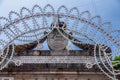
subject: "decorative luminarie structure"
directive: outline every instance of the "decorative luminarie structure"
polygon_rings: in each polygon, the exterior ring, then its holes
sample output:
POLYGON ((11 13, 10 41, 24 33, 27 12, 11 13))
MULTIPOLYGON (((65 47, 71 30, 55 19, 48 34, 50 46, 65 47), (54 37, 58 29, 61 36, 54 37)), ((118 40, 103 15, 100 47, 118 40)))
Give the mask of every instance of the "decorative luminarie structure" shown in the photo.
MULTIPOLYGON (((72 42, 76 44, 87 45, 85 46, 93 45, 94 53, 94 58, 96 62, 94 63, 87 63, 86 66, 87 68, 91 68, 93 65, 97 64, 103 73, 112 79, 116 80, 116 75, 120 74, 119 73, 119 71, 114 69, 112 63, 112 55, 118 55, 120 51, 120 30, 118 30, 112 31, 112 26, 110 22, 104 22, 101 18, 100 16, 94 16, 92 17, 89 11, 80 12, 76 7, 73 8, 68 10, 65 6, 60 6, 56 12, 52 6, 48 4, 43 9, 37 5, 36 5, 30 10, 24 7, 20 10, 20 13, 14 12, 16 11, 11 11, 9 14, 9 18, 1 17, 0 18, 0 67, 1 71, 4 67, 6 67, 8 63, 12 61, 13 62, 17 65, 19 66, 23 63, 21 61, 14 58, 13 54, 17 52, 17 49, 16 45, 23 45, 26 44, 36 41, 35 43, 38 44, 38 45, 40 49, 44 47, 40 41, 38 40, 42 39, 48 35, 55 29, 65 38, 62 39, 66 42, 62 45, 67 45, 67 41, 68 40, 72 42), (106 50, 110 49, 109 48, 113 49, 112 50, 111 56, 107 54, 106 50), (60 26, 59 24, 60 20, 62 25, 60 26), (67 39, 66 41, 63 39, 67 39)), ((56 50, 50 43, 49 46, 51 46, 51 48, 56 50)), ((18 51, 21 50, 21 46, 19 46, 19 50, 18 51)), ((56 49, 60 49, 63 47, 59 47, 56 49)), ((36 51, 35 55, 39 55, 36 51)), ((60 44, 58 43, 57 43, 58 45, 60 44)), ((49 36, 50 37, 53 35, 49 36)), ((51 39, 53 38, 48 38, 51 39)))

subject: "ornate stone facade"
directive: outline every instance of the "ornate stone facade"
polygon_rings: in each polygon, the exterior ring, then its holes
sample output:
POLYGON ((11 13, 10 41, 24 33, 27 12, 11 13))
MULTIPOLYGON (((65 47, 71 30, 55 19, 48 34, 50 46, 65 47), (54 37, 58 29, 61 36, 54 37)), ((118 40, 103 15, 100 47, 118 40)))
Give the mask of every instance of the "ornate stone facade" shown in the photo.
MULTIPOLYGON (((16 64, 16 65, 12 63, 8 63, 10 64, 4 69, 0 72, 0 76, 3 77, 11 77, 15 79, 13 80, 110 80, 108 77, 103 74, 97 66, 94 58, 93 53, 90 53, 89 55, 90 50, 85 51, 83 50, 69 50, 69 51, 66 49, 67 43, 68 43, 66 39, 57 32, 57 30, 53 30, 50 35, 46 38, 48 40, 48 44, 50 48, 50 50, 32 50, 32 48, 27 49, 29 48, 26 47, 23 51, 18 52, 16 51, 14 59, 20 60, 16 64), (56 35, 52 34, 55 33, 56 33, 56 35), (51 37, 53 36, 54 38, 51 37), (69 52, 69 54, 67 53, 69 52), (19 66, 16 66, 17 65, 19 66)), ((35 41, 32 45, 28 45, 28 47, 35 45, 35 41)), ((82 47, 84 48, 83 45, 82 47)))

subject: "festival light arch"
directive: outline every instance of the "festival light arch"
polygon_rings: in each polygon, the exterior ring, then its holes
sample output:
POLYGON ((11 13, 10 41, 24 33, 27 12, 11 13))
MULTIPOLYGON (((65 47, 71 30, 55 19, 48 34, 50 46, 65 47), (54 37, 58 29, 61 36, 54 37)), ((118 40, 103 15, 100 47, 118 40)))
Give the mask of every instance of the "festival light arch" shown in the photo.
POLYGON ((119 54, 120 50, 120 36, 118 39, 118 37, 120 34, 120 30, 111 31, 112 26, 110 22, 104 22, 101 18, 100 16, 94 16, 92 17, 89 11, 80 12, 78 9, 78 8, 75 7, 69 10, 63 5, 64 6, 59 7, 57 11, 49 4, 42 9, 40 6, 37 5, 33 6, 32 10, 30 10, 26 8, 25 7, 21 8, 20 13, 14 12, 16 11, 11 11, 9 14, 9 18, 1 17, 0 18, 0 63, 0 69, 2 69, 11 61, 15 62, 17 66, 17 63, 20 61, 13 60, 13 55, 15 48, 15 43, 17 43, 21 42, 21 44, 26 44, 37 40, 39 45, 39 39, 41 39, 47 36, 53 29, 57 29, 60 34, 67 39, 77 44, 87 45, 88 44, 94 45, 94 56, 96 63, 103 73, 105 74, 112 79, 116 80, 116 75, 120 74, 119 73, 119 71, 117 71, 113 68, 112 61, 112 56, 109 56, 106 52, 106 51, 109 47, 116 50, 116 52, 110 53, 115 55, 119 54), (57 21, 58 19, 63 22, 66 23, 61 27, 60 28, 57 24, 57 21), (52 23, 56 21, 56 25, 51 26, 51 22, 52 23), (72 38, 70 38, 66 35, 68 35, 72 38), (104 59, 102 56, 100 55, 104 55, 104 59), (66 26, 66 27, 63 26, 67 25, 66 26), (72 35, 71 33, 72 31, 72 35))

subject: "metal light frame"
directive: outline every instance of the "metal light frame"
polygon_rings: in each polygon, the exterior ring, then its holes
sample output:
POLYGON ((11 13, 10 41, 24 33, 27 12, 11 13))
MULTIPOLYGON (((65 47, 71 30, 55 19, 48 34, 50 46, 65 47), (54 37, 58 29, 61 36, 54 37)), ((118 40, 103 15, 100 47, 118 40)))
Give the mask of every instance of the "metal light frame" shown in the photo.
POLYGON ((0 18, 0 56, 2 59, 0 63, 0 68, 1 70, 11 61, 15 62, 17 66, 20 61, 18 60, 13 60, 13 57, 15 42, 22 42, 22 44, 29 43, 37 40, 39 44, 39 39, 43 39, 42 38, 47 36, 54 28, 56 28, 62 36, 71 41, 78 44, 94 44, 94 56, 96 63, 90 64, 93 65, 97 64, 101 71, 110 78, 116 80, 116 75, 120 74, 119 71, 116 72, 113 67, 111 58, 105 51, 108 47, 112 48, 114 46, 113 50, 114 49, 116 49, 116 52, 110 54, 114 54, 117 55, 120 51, 120 38, 116 38, 118 37, 113 33, 118 33, 116 34, 120 35, 120 30, 111 31, 112 27, 112 26, 110 22, 103 22, 100 16, 96 16, 92 17, 89 11, 80 12, 76 7, 73 8, 68 10, 64 5, 58 8, 57 12, 50 4, 47 4, 43 9, 39 6, 37 5, 33 6, 32 10, 30 10, 24 7, 20 9, 20 14, 14 11, 11 11, 9 14, 9 18, 1 17, 0 18), (50 24, 55 21, 59 17, 60 17, 60 21, 64 21, 67 26, 65 30, 62 26, 61 28, 57 26, 52 26, 52 30, 50 24), (61 31, 61 29, 65 33, 79 40, 80 41, 76 41, 75 39, 69 39, 68 36, 64 35, 61 31), (47 34, 43 34, 46 32, 47 32, 47 34), (74 34, 69 34, 71 32, 74 34), (98 53, 97 50, 97 46, 98 48, 98 53), (104 57, 102 56, 103 54, 104 56, 104 57), (4 50, 7 49, 6 51, 4 50), (12 55, 7 55, 10 54, 12 55))

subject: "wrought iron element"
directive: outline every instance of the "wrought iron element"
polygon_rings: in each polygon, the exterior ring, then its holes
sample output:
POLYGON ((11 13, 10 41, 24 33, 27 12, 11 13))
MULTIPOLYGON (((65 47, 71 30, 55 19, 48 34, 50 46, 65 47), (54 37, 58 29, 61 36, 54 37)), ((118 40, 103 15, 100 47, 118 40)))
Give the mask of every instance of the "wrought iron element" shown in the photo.
MULTIPOLYGON (((109 77, 113 79, 116 79, 116 75, 120 73, 119 72, 118 70, 117 74, 113 68, 111 58, 106 51, 108 48, 115 49, 117 51, 110 54, 117 55, 120 53, 120 32, 119 30, 115 31, 112 31, 111 26, 112 26, 110 22, 103 22, 100 16, 96 16, 92 17, 89 11, 79 12, 78 8, 75 7, 69 10, 64 6, 59 7, 57 11, 55 13, 55 9, 49 4, 42 9, 40 6, 36 5, 30 10, 24 7, 20 9, 20 14, 14 11, 11 11, 9 14, 9 19, 8 19, 4 17, 0 17, 0 63, 0 69, 4 68, 10 60, 16 63, 16 65, 20 65, 20 62, 12 59, 13 56, 12 55, 14 52, 14 45, 17 44, 25 44, 30 43, 34 41, 37 41, 40 45, 39 40, 45 37, 50 34, 52 30, 57 29, 60 34, 67 39, 75 43, 82 45, 95 45, 94 48, 94 56, 97 64, 100 69, 109 77), (59 22, 64 22, 64 24, 63 25, 59 25, 59 22), (119 35, 115 35, 116 32, 119 35), (102 55, 104 55, 104 60, 102 56, 102 55), (52 25, 50 24, 55 23, 52 25), (10 52, 9 50, 10 48, 10 52)), ((41 45, 40 48, 42 47, 41 45)))

